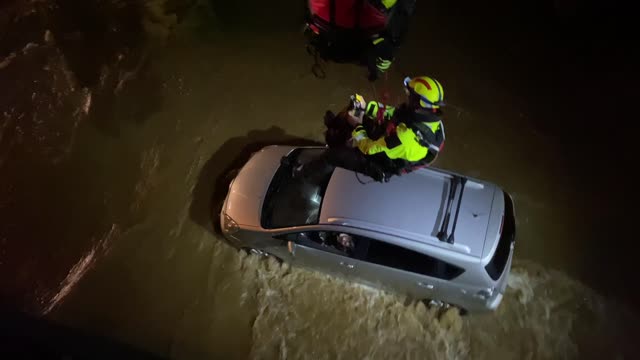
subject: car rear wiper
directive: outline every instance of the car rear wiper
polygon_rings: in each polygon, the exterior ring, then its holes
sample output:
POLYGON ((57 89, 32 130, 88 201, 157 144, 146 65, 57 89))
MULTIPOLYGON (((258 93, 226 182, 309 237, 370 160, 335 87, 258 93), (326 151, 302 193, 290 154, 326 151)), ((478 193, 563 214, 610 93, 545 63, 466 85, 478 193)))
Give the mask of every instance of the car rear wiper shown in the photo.
POLYGON ((459 211, 461 202, 463 189, 467 180, 459 176, 453 175, 451 179, 451 183, 449 187, 449 192, 447 204, 447 208, 441 228, 436 237, 441 241, 445 241, 449 243, 453 243, 454 239, 453 235, 457 221, 459 211), (462 185, 462 189, 458 201, 452 232, 450 235, 447 234, 453 201, 459 185, 462 185))

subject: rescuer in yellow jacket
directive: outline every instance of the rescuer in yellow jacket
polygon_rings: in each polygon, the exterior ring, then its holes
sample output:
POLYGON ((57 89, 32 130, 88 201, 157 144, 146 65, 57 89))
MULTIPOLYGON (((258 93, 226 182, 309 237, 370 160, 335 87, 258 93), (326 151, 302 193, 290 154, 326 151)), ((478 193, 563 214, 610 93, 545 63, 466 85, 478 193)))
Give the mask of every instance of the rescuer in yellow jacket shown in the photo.
POLYGON ((347 119, 353 128, 350 146, 345 145, 329 147, 321 156, 304 164, 296 164, 293 169, 295 177, 302 173, 303 178, 322 176, 329 173, 337 166, 367 175, 378 181, 387 181, 391 175, 405 173, 416 167, 429 165, 443 148, 445 137, 440 108, 444 105, 442 85, 436 80, 425 76, 406 78, 404 84, 409 100, 397 108, 374 102, 366 103, 359 94, 352 97, 353 108, 348 112, 347 119), (373 122, 374 126, 364 126, 373 122))
MULTIPOLYGON (((431 163, 439 153, 444 144, 445 137, 440 108, 443 104, 443 89, 438 81, 429 77, 422 76, 411 79, 406 77, 404 84, 409 96, 408 103, 401 105, 398 109, 374 102, 367 104, 365 113, 368 118, 377 117, 376 122, 386 124, 385 130, 382 136, 371 136, 362 124, 362 116, 352 116, 351 122, 356 126, 352 134, 354 145, 365 155, 371 155, 384 154, 389 160, 403 160, 410 164, 422 162, 426 164, 431 163)), ((357 102, 361 104, 365 101, 360 96, 356 95, 357 102)))

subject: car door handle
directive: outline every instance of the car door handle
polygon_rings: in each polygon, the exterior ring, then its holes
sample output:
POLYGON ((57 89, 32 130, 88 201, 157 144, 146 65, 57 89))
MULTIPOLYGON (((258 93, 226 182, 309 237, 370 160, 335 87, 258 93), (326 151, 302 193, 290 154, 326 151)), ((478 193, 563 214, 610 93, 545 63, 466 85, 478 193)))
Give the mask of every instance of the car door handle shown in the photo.
POLYGON ((353 269, 354 267, 354 265, 353 264, 349 264, 344 262, 340 262, 340 265, 343 266, 348 267, 346 268, 353 269))
POLYGON ((430 284, 423 283, 421 282, 417 282, 418 286, 426 288, 432 290, 430 289, 434 289, 434 285, 430 284))

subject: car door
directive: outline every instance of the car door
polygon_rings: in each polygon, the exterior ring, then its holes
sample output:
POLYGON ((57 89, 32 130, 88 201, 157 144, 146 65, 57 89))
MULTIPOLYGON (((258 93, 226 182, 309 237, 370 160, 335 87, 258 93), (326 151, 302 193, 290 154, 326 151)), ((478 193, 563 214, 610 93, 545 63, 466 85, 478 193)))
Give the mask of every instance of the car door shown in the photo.
POLYGON ((322 237, 330 237, 335 233, 323 231, 304 231, 306 232, 292 233, 279 236, 277 237, 288 241, 288 249, 292 263, 298 266, 304 267, 322 272, 331 274, 346 278, 350 278, 353 267, 349 259, 349 255, 346 253, 326 244, 322 237))
POLYGON ((354 263, 352 277, 358 281, 371 286, 410 296, 415 299, 440 299, 440 288, 444 286, 442 279, 428 275, 436 272, 436 265, 431 257, 426 257, 422 254, 382 241, 357 235, 357 244, 367 244, 356 250, 355 258, 350 260, 354 263))

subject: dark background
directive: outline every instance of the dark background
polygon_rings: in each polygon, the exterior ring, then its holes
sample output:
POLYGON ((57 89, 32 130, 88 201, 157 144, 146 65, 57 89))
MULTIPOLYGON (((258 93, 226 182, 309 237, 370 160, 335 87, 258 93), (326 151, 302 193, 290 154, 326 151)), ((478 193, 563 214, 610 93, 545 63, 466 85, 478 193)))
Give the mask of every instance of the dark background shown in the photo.
MULTIPOLYGON (((635 172, 638 119, 634 106, 638 99, 636 59, 632 55, 636 40, 634 36, 635 13, 622 1, 562 1, 548 2, 534 1, 514 2, 497 0, 489 2, 433 2, 439 14, 448 14, 454 30, 446 34, 447 39, 463 39, 460 43, 475 44, 473 63, 504 77, 500 80, 524 99, 536 129, 547 136, 551 145, 560 145, 557 156, 563 158, 575 187, 583 196, 583 202, 574 204, 576 215, 582 218, 583 229, 575 229, 575 258, 584 264, 585 271, 579 276, 601 293, 636 303, 640 303, 640 294, 633 289, 637 248, 637 196, 635 172)), ((419 1, 418 24, 429 19, 427 1, 419 1)), ((549 221, 564 222, 560 217, 549 221)), ((501 113, 498 104, 494 112, 501 113)))
MULTIPOLYGON (((464 47, 469 57, 462 60, 476 73, 489 72, 521 98, 529 117, 512 121, 530 121, 559 151, 557 155, 568 167, 574 189, 584 195, 581 202, 572 204, 584 227, 575 231, 575 257, 585 270, 577 276, 602 294, 640 304, 640 292, 636 291, 637 191, 635 185, 637 115, 634 106, 638 99, 636 60, 631 52, 637 45, 635 35, 636 14, 620 1, 521 1, 459 2, 418 0, 418 12, 412 22, 411 35, 424 38, 424 46, 417 50, 402 48, 398 54, 400 62, 409 50, 438 55, 438 45, 464 47)), ((38 149, 52 146, 32 141, 33 149, 14 149, 10 156, 18 160, 0 169, 0 189, 25 190, 15 203, 0 201, 2 254, 0 305, 31 310, 35 308, 23 304, 37 301, 31 289, 56 284, 69 270, 60 264, 73 264, 77 259, 75 253, 68 253, 56 243, 43 243, 38 240, 47 236, 85 242, 107 216, 99 211, 101 199, 94 199, 107 183, 86 184, 79 180, 92 175, 93 166, 102 159, 99 154, 80 158, 77 165, 55 170, 38 149), (74 196, 82 199, 88 208, 83 226, 71 227, 62 216, 74 196), (66 186, 68 173, 73 173, 79 185, 71 189, 66 186), (33 203, 43 205, 39 208, 57 215, 49 216, 33 213, 33 203), (28 262, 39 269, 16 270, 28 262), (43 203, 42 198, 53 199, 62 206, 43 203), (56 191, 64 187, 69 193, 56 191)), ((141 64, 134 49, 143 41, 138 19, 144 7, 131 5, 120 7, 104 1, 84 1, 78 8, 68 1, 51 1, 59 6, 49 12, 46 7, 39 8, 39 16, 18 22, 12 21, 27 2, 12 1, 0 5, 0 59, 31 41, 40 42, 45 29, 51 29, 81 86, 98 86, 101 66, 114 66, 121 46, 133 48, 120 66, 129 70, 141 64)), ((258 31, 265 24, 273 30, 301 27, 301 1, 282 1, 272 5, 249 6, 242 2, 211 1, 224 24, 245 32, 258 31)), ((19 72, 0 72, 0 110, 20 105, 28 112, 32 90, 25 84, 38 76, 32 69, 41 69, 40 58, 36 56, 33 64, 24 62, 19 72)), ((100 98, 98 90, 93 101, 107 113, 113 98, 100 98)), ((130 173, 136 176, 133 162, 117 166, 121 174, 130 173)), ((181 11, 194 1, 170 1, 169 5, 181 11)), ((8 148, 11 141, 6 131, 0 141, 0 150, 8 148)), ((488 104, 499 118, 502 104, 488 104)), ((480 82, 472 83, 476 92, 487 92, 480 82)), ((121 152, 123 160, 129 156, 128 149, 108 149, 121 152)), ((548 221, 562 223, 566 219, 558 218, 548 221)), ((56 125, 62 128, 70 124, 61 122, 56 125)), ((54 117, 48 108, 41 111, 54 117)))

